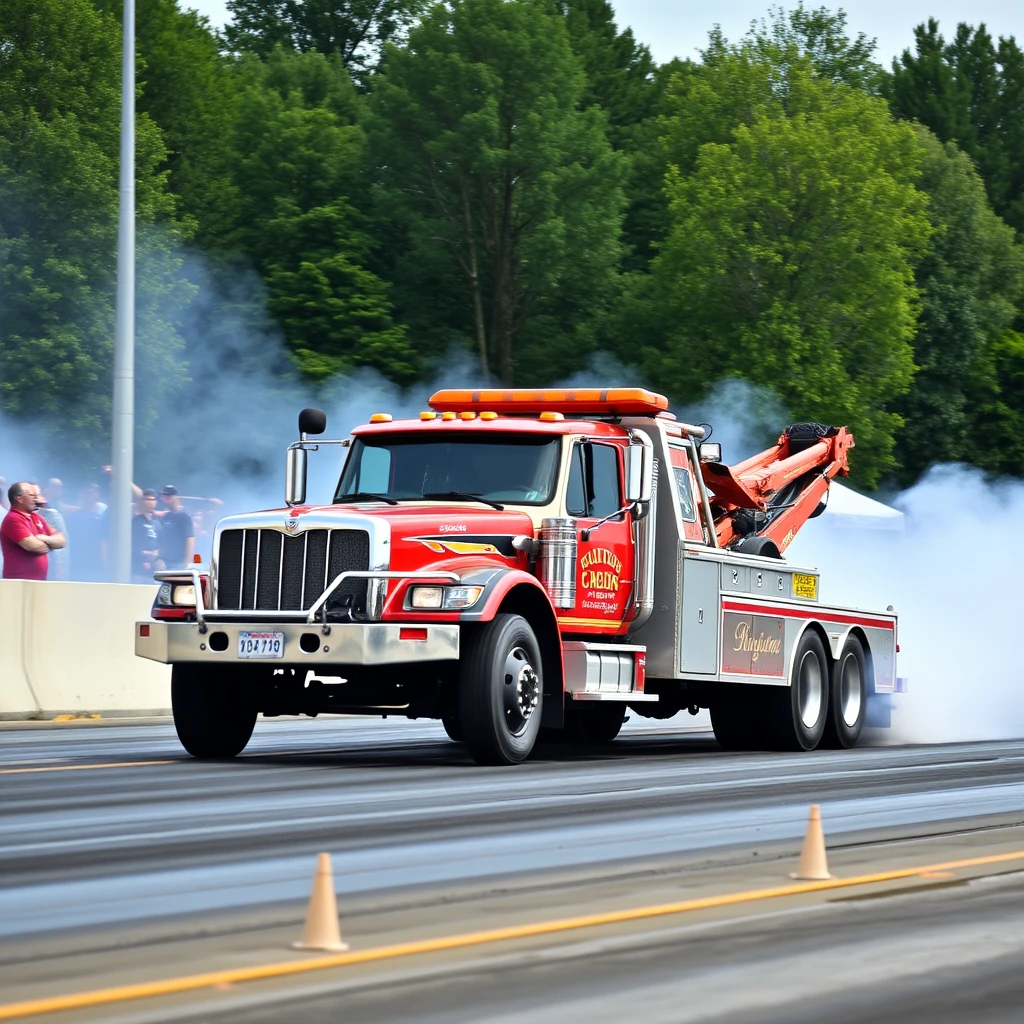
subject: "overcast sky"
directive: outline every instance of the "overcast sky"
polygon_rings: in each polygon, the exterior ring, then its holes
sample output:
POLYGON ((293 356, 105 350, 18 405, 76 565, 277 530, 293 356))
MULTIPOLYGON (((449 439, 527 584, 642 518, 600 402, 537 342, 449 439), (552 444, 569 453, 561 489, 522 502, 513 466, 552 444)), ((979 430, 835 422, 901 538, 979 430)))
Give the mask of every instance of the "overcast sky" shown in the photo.
MULTIPOLYGON (((851 33, 864 32, 878 41, 878 56, 887 65, 892 57, 911 45, 913 27, 931 17, 937 18, 947 38, 953 33, 957 22, 964 21, 974 25, 984 22, 993 36, 1012 35, 1024 46, 1024 0, 848 0, 842 6, 848 16, 851 33)), ((752 20, 763 17, 771 5, 770 0, 723 0, 716 6, 680 0, 612 0, 619 26, 630 25, 639 40, 649 45, 656 60, 661 64, 676 56, 693 56, 705 44, 708 31, 715 22, 720 23, 727 37, 735 40, 743 35, 752 20)), ((180 0, 181 6, 193 7, 209 17, 213 25, 220 26, 226 19, 225 0, 180 0)), ((815 0, 808 0, 807 7, 820 6, 815 0)))

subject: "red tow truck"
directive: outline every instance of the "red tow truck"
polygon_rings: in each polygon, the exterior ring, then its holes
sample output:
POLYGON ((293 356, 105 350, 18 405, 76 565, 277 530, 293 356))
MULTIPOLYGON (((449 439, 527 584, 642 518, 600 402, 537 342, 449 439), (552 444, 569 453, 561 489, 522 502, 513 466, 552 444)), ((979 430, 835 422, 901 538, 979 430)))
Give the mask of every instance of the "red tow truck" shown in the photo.
POLYGON ((217 525, 210 565, 156 574, 160 586, 150 621, 136 624, 136 654, 172 666, 172 704, 177 733, 186 750, 198 758, 232 758, 247 745, 257 716, 335 713, 437 718, 479 763, 513 764, 527 759, 543 728, 593 743, 614 740, 628 711, 656 719, 708 707, 717 739, 725 749, 806 749, 857 744, 871 702, 885 702, 897 688, 895 614, 822 605, 817 571, 791 566, 781 556, 797 531, 823 508, 831 479, 846 472, 854 439, 846 429, 804 423, 786 429, 775 447, 730 468, 702 427, 677 421, 663 396, 635 388, 567 390, 442 390, 417 419, 396 420, 380 412, 343 440, 323 440, 327 417, 311 408, 299 416, 300 439, 288 447, 285 508, 227 517, 217 525), (333 445, 347 452, 335 493, 327 503, 306 502, 307 453, 333 445))

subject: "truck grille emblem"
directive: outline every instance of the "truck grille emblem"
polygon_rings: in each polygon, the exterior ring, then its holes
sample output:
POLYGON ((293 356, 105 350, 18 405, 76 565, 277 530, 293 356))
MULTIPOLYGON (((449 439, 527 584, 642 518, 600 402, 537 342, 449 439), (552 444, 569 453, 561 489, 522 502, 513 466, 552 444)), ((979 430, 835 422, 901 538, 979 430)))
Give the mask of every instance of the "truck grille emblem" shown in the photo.
POLYGON ((284 521, 285 530, 289 533, 293 533, 296 531, 298 524, 298 520, 291 518, 284 521))

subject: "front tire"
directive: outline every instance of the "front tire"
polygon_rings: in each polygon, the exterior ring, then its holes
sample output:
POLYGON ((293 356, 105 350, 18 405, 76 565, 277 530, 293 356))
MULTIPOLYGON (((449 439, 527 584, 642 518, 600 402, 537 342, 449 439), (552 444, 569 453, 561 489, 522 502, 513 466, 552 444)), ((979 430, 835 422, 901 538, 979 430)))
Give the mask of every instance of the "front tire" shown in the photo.
POLYGON ((829 689, 828 662, 823 644, 817 633, 808 628, 800 639, 794 658, 789 688, 773 687, 770 696, 768 721, 772 746, 777 749, 798 751, 815 749, 821 740, 827 720, 829 689))
POLYGON ((540 728, 543 694, 543 680, 541 655, 534 631, 526 619, 516 614, 502 613, 471 632, 466 630, 460 666, 459 697, 459 717, 466 742, 474 759, 481 764, 513 764, 523 762, 534 747, 540 728))
POLYGON ((244 749, 252 735, 257 715, 257 709, 251 695, 229 670, 204 666, 177 664, 172 667, 171 696, 174 723, 179 740, 188 753, 199 759, 232 759, 244 749))
POLYGON ((849 636, 846 641, 839 658, 832 668, 828 716, 822 744, 834 748, 849 748, 856 745, 864 725, 867 703, 868 679, 866 660, 862 644, 856 636, 849 636))

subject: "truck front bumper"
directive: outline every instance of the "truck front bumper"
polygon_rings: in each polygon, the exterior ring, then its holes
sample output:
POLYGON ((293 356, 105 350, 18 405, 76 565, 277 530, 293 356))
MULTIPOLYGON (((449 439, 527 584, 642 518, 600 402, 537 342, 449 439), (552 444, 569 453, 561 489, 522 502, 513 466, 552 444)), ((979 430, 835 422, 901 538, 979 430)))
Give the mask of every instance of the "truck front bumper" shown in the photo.
POLYGON ((207 623, 207 632, 201 632, 197 623, 168 621, 136 622, 135 651, 137 656, 165 664, 188 662, 275 665, 349 665, 368 666, 452 660, 458 660, 460 626, 447 624, 417 624, 413 626, 385 623, 357 624, 330 624, 328 636, 322 633, 320 627, 302 623, 233 622, 227 623, 207 623), (283 658, 239 658, 239 633, 244 631, 266 632, 273 631, 284 633, 283 658))

